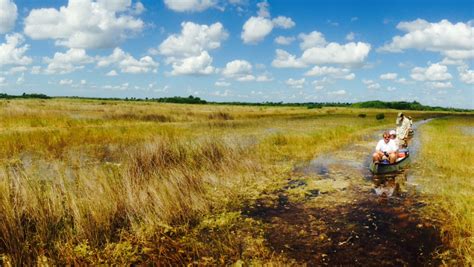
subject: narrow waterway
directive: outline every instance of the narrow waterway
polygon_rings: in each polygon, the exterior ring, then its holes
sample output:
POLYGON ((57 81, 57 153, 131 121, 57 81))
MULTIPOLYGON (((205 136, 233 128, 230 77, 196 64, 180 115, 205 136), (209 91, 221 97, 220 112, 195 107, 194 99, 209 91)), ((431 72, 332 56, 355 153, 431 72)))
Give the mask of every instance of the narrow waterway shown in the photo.
MULTIPOLYGON (((380 131, 367 136, 365 140, 316 158, 307 165, 295 169, 292 177, 289 177, 287 186, 258 200, 255 206, 246 211, 247 216, 259 219, 263 222, 268 246, 277 253, 295 261, 299 264, 320 265, 399 266, 438 265, 432 254, 443 248, 437 229, 430 221, 421 217, 418 213, 419 208, 425 205, 411 181, 407 182, 409 169, 393 174, 381 176, 373 176, 368 169, 371 154, 382 132, 380 131)), ((422 121, 415 124, 415 135, 409 148, 415 160, 421 160, 416 157, 416 152, 421 147, 416 133, 419 126, 429 121, 422 121)))

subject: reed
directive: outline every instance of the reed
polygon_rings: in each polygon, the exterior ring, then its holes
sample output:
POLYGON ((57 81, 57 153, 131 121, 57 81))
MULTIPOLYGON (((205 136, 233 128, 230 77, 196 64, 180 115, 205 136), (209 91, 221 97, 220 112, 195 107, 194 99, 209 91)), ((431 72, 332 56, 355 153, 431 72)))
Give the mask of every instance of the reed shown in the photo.
POLYGON ((474 155, 474 150, 471 144, 474 131, 474 122, 471 117, 449 117, 435 120, 423 126, 420 132, 423 144, 420 157, 422 160, 417 160, 415 175, 420 183, 423 193, 428 194, 429 204, 425 209, 428 217, 439 219, 439 226, 444 235, 444 241, 452 248, 439 257, 449 266, 457 265, 474 266, 474 185, 472 181, 474 174, 474 166, 472 162, 474 155))
MULTIPOLYGON (((34 100, 2 101, 0 107, 0 239, 0 255, 4 265, 63 264, 143 264, 159 262, 163 264, 183 264, 193 262, 201 264, 231 264, 240 260, 261 260, 271 262, 276 257, 265 244, 263 233, 258 229, 259 222, 239 215, 244 204, 254 201, 263 191, 281 186, 295 165, 306 161, 321 153, 350 143, 371 131, 393 125, 396 112, 386 112, 385 120, 377 121, 374 116, 381 110, 364 110, 365 118, 358 117, 359 111, 347 108, 331 108, 313 109, 286 107, 260 107, 183 105, 110 101, 54 99, 50 100, 34 100)), ((421 118, 433 115, 420 112, 413 114, 421 118)))

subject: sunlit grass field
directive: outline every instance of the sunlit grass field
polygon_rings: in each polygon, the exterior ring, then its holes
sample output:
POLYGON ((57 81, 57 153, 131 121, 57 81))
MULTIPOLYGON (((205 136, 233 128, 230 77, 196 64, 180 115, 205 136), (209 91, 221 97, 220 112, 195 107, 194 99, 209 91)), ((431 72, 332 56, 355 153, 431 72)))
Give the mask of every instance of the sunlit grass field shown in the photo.
POLYGON ((474 121, 472 117, 447 117, 432 121, 428 124, 422 126, 421 133, 422 141, 421 156, 423 160, 416 162, 415 175, 421 184, 421 189, 429 198, 429 204, 426 208, 426 212, 430 217, 439 219, 445 239, 452 249, 447 251, 445 255, 440 255, 448 266, 457 266, 461 265, 474 266, 474 149, 472 145, 474 136, 474 121))
MULTIPOLYGON (((20 265, 37 263, 64 264, 122 264, 159 262, 165 264, 229 264, 242 260, 249 262, 282 262, 276 255, 265 246, 263 234, 258 227, 259 222, 241 215, 242 208, 256 199, 261 192, 281 186, 296 164, 303 163, 322 153, 344 146, 376 130, 393 127, 397 111, 338 108, 309 109, 302 107, 270 107, 162 104, 147 102, 54 99, 50 100, 20 100, 0 101, 0 254, 6 264, 20 265), (385 120, 374 119, 377 113, 385 113, 385 120)), ((466 156, 472 155, 472 147, 459 149, 460 155, 441 153, 442 157, 453 157, 458 165, 447 165, 449 161, 439 161, 439 168, 447 174, 453 167, 465 183, 469 183, 468 170, 472 175, 472 166, 468 167, 462 165, 466 156)), ((420 112, 409 112, 415 120, 439 115, 420 112)), ((472 206, 463 206, 471 215, 465 216, 472 234, 472 206)), ((434 130, 444 129, 451 120, 432 125, 434 130)), ((459 141, 464 138, 459 129, 459 141)), ((423 175, 432 171, 428 167, 423 175)), ((436 153, 428 149, 425 153, 436 153)))

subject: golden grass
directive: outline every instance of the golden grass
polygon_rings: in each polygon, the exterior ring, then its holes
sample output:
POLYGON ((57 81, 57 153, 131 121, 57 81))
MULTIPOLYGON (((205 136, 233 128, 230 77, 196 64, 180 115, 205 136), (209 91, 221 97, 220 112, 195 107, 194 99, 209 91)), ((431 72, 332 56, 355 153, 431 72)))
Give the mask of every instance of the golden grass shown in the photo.
POLYGON ((450 266, 457 265, 474 266, 474 260, 474 166, 473 162, 474 154, 474 149, 472 145, 472 140, 474 136, 474 120, 470 117, 449 117, 435 120, 423 126, 421 131, 423 144, 420 157, 416 167, 415 175, 420 182, 423 192, 429 195, 430 204, 426 209, 428 216, 439 219, 445 241, 452 249, 448 250, 445 255, 440 255, 446 265, 450 266))
MULTIPOLYGON (((346 108, 311 109, 287 107, 258 107, 162 104, 141 102, 54 99, 48 100, 0 101, 0 231, 0 252, 4 264, 29 265, 36 263, 65 264, 120 264, 143 263, 183 264, 193 262, 201 264, 230 264, 237 261, 272 261, 275 256, 265 245, 263 234, 257 227, 260 222, 240 216, 241 206, 256 199, 261 192, 283 183, 295 164, 307 161, 316 155, 347 144, 369 132, 393 124, 396 111, 386 111, 386 120, 376 121, 374 116, 382 110, 357 110, 346 108), (362 111, 368 115, 365 119, 358 116, 362 111)), ((415 117, 427 117, 433 114, 413 113, 415 117)))

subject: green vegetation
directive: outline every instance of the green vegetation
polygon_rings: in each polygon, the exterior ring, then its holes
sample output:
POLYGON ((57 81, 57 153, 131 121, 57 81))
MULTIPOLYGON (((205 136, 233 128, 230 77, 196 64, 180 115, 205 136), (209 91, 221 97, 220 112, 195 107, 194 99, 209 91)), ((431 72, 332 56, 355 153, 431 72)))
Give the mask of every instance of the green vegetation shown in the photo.
POLYGON ((0 93, 0 99, 48 99, 52 98, 48 96, 43 94, 29 94, 23 93, 23 94, 18 96, 14 95, 9 95, 4 93, 0 93))
MULTIPOLYGON (((123 100, 128 101, 141 101, 165 103, 190 104, 203 104, 226 105, 251 106, 266 106, 270 107, 274 106, 289 107, 306 107, 310 109, 326 107, 345 107, 360 108, 383 109, 409 110, 424 111, 437 111, 460 112, 472 112, 472 110, 446 107, 434 107, 423 105, 416 101, 411 102, 401 101, 386 102, 377 100, 353 103, 325 102, 317 103, 313 102, 297 103, 271 102, 254 103, 250 102, 211 102, 191 95, 187 97, 173 96, 175 97, 151 98, 146 98, 144 99, 132 97, 123 99, 119 98, 101 98, 75 97, 57 97, 60 98, 85 99, 96 100, 102 100, 119 101, 123 100)), ((4 94, 0 94, 0 99, 29 98, 49 99, 50 97, 43 94, 27 94, 23 93, 23 95, 17 96, 4 94)))
POLYGON ((204 104, 208 103, 206 101, 199 98, 200 97, 195 97, 191 95, 190 96, 186 98, 182 97, 174 96, 176 97, 168 97, 155 99, 151 99, 149 100, 163 103, 177 103, 196 104, 204 104))
MULTIPOLYGON (((368 133, 393 126, 397 111, 384 110, 386 120, 358 119, 359 110, 342 107, 326 107, 311 109, 304 107, 284 107, 171 104, 167 103, 81 99, 34 99, 0 100, 0 222, 0 259, 3 265, 44 265, 151 264, 159 262, 165 265, 182 265, 190 263, 198 265, 228 265, 241 261, 251 264, 274 263, 283 264, 292 262, 267 245, 259 220, 241 215, 245 206, 252 206, 261 194, 283 187, 296 165, 307 162, 316 156, 365 138, 368 133)), ((432 117, 433 113, 411 112, 412 117, 416 120, 432 117)), ((383 110, 367 109, 364 114, 372 118, 383 110)))
POLYGON ((435 107, 427 106, 423 105, 416 101, 410 102, 401 101, 385 102, 376 100, 374 101, 370 101, 362 102, 351 104, 351 107, 358 108, 372 108, 387 109, 408 110, 431 111, 442 111, 463 112, 468 112, 471 110, 465 109, 450 108, 442 107, 435 107))
POLYGON ((383 113, 380 113, 376 114, 376 119, 379 120, 383 120, 385 118, 385 114, 383 113))
POLYGON ((452 249, 440 256, 446 266, 474 266, 474 182, 473 184, 474 166, 471 161, 474 157, 474 148, 471 144, 474 133, 474 119, 465 117, 449 117, 435 120, 423 126, 421 130, 423 146, 422 146, 420 158, 425 159, 417 161, 414 174, 419 182, 423 193, 427 195, 429 204, 424 208, 429 217, 438 219, 446 243, 450 245, 452 249))

